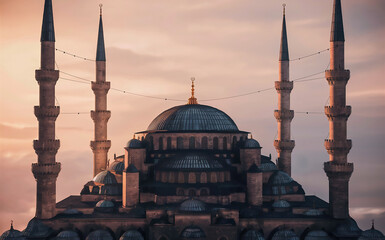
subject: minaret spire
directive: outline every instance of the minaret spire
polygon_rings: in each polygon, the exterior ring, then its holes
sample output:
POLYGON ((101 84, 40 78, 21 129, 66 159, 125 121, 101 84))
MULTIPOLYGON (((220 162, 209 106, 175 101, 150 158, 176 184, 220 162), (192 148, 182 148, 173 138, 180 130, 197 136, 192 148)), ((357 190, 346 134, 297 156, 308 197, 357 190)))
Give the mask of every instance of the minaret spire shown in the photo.
POLYGON ((188 100, 188 104, 198 104, 197 99, 196 97, 195 99, 194 92, 195 92, 194 85, 195 79, 193 76, 191 79, 192 83, 191 88, 191 96, 188 100))
POLYGON ((274 141, 274 145, 277 151, 278 155, 278 169, 285 172, 289 175, 291 175, 291 153, 295 145, 294 141, 290 139, 291 137, 291 122, 294 116, 294 111, 290 109, 290 94, 293 88, 293 82, 289 80, 289 57, 287 36, 285 14, 285 10, 286 4, 283 4, 283 18, 281 40, 280 54, 279 59, 279 81, 275 81, 275 87, 278 93, 278 110, 274 110, 274 114, 277 121, 278 133, 277 140, 274 141))
POLYGON ((330 105, 325 107, 325 113, 329 121, 329 138, 325 140, 325 147, 329 154, 329 161, 324 163, 324 169, 329 179, 329 200, 330 214, 335 218, 344 219, 349 217, 348 191, 349 180, 353 171, 353 163, 347 162, 347 156, 351 148, 352 144, 351 140, 347 139, 347 121, 351 111, 351 107, 346 105, 346 85, 350 77, 350 71, 344 69, 344 37, 342 17, 341 4, 340 0, 334 0, 333 18, 332 22, 330 42, 330 70, 325 72, 325 76, 328 82, 330 90, 330 105))
POLYGON ((60 107, 55 105, 55 86, 59 76, 59 71, 55 69, 55 39, 53 19, 52 8, 52 0, 45 0, 41 37, 41 68, 35 71, 35 77, 39 84, 39 106, 34 106, 34 111, 39 123, 39 133, 38 140, 34 140, 33 145, 35 151, 38 156, 37 163, 32 163, 32 171, 37 183, 36 218, 46 219, 53 218, 56 214, 56 180, 61 169, 60 163, 56 161, 56 154, 60 146, 60 141, 56 139, 55 132, 55 123, 60 111, 60 107))
POLYGON ((107 94, 110 88, 110 82, 106 82, 106 64, 105 51, 102 18, 102 4, 100 4, 100 16, 98 38, 97 44, 96 61, 96 81, 92 83, 92 89, 95 95, 95 111, 91 111, 91 117, 94 122, 94 141, 91 141, 91 148, 94 154, 94 176, 100 172, 107 169, 108 152, 111 146, 111 141, 107 139, 107 123, 111 115, 111 112, 107 110, 107 94))

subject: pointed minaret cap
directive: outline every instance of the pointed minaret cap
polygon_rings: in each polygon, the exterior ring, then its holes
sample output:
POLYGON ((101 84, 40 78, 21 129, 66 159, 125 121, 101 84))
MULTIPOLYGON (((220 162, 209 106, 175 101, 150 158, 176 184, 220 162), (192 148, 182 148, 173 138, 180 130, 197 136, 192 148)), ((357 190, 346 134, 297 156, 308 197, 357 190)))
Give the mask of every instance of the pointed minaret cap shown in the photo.
POLYGON ((340 41, 344 42, 345 40, 344 35, 343 22, 341 4, 341 0, 334 0, 333 12, 332 21, 331 31, 330 42, 335 42, 340 41))
POLYGON ((287 38, 286 24, 285 15, 285 10, 286 4, 283 4, 283 19, 282 28, 281 41, 280 52, 279 61, 289 61, 288 43, 287 38))
POLYGON ((96 61, 106 61, 105 53, 104 36, 103 30, 102 15, 102 4, 99 5, 100 9, 100 19, 99 24, 98 39, 97 46, 96 61))
POLYGON ((43 42, 55 42, 54 22, 53 19, 52 0, 45 0, 44 9, 42 26, 41 37, 40 41, 43 42))
POLYGON ((196 97, 195 99, 194 93, 195 89, 194 88, 194 84, 195 78, 191 78, 192 83, 191 88, 191 96, 188 100, 188 103, 186 104, 198 104, 197 99, 196 97))

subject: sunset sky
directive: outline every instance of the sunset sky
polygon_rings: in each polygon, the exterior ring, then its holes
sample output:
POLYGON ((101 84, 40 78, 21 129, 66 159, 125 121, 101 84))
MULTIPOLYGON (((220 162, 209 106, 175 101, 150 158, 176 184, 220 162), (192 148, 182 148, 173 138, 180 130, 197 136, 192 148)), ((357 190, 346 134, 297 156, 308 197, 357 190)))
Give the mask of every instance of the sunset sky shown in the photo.
MULTIPOLYGON (((234 96, 274 87, 274 81, 278 80, 278 58, 282 20, 282 0, 265 1, 259 0, 171 0, 155 1, 121 0, 53 0, 56 48, 91 59, 95 58, 99 13, 99 3, 103 3, 103 17, 107 64, 107 78, 112 88, 108 95, 108 108, 112 113, 108 126, 108 138, 113 142, 108 157, 124 154, 124 145, 136 132, 144 130, 159 113, 175 105, 185 104, 190 94, 190 77, 196 77, 196 96, 199 103, 219 108, 231 116, 241 130, 250 131, 263 147, 262 154, 277 157, 273 142, 277 134, 277 125, 273 113, 277 106, 277 92, 273 89, 241 97, 209 101, 205 100, 234 96), (171 99, 165 100, 125 94, 114 89, 150 96, 171 99)), ((36 183, 31 172, 31 164, 38 160, 32 146, 33 139, 37 139, 37 120, 33 113, 33 106, 38 104, 38 85, 33 72, 40 67, 40 37, 44 0, 0 0, 0 234, 8 229, 12 219, 16 229, 23 230, 34 215, 36 183)), ((353 162, 355 170, 350 181, 350 212, 363 230, 369 229, 372 219, 376 219, 376 228, 385 233, 385 80, 385 0, 342 0, 346 45, 346 68, 351 70, 351 78, 347 86, 347 103, 352 106, 352 114, 348 121, 348 136, 354 143, 348 157, 349 162, 353 162)), ((93 178, 93 155, 88 143, 93 137, 93 124, 89 112, 94 106, 94 96, 90 84, 74 82, 67 79, 80 80, 67 74, 90 80, 95 80, 95 63, 56 52, 57 68, 62 72, 56 87, 57 104, 62 110, 56 122, 56 133, 62 144, 56 158, 63 166, 57 182, 57 202, 70 195, 79 194, 84 184, 93 178)), ((328 202, 328 182, 322 163, 329 160, 322 141, 328 137, 328 121, 322 110, 328 104, 329 88, 323 73, 329 62, 329 52, 325 51, 315 56, 291 62, 290 76, 292 80, 315 74, 302 80, 314 80, 295 83, 291 96, 291 108, 296 112, 292 124, 292 137, 296 142, 292 157, 292 177, 302 185, 307 195, 315 194, 328 202)), ((327 49, 329 45, 332 5, 332 0, 287 0, 286 17, 290 58, 294 59, 327 49)))

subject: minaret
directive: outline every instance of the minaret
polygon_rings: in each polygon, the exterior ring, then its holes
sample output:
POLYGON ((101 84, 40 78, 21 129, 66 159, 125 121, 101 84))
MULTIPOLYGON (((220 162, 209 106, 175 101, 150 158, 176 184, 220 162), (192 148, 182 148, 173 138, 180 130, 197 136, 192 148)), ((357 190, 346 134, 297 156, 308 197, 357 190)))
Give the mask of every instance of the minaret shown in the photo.
POLYGON ((278 155, 278 169, 285 172, 289 175, 291 175, 291 153, 295 145, 294 141, 290 139, 291 137, 291 128, 290 124, 294 116, 294 111, 290 109, 290 94, 293 88, 293 82, 289 80, 289 56, 287 38, 286 28, 285 11, 285 3, 283 6, 283 18, 281 40, 280 52, 279 61, 279 81, 275 81, 275 87, 278 93, 278 110, 274 110, 274 115, 277 120, 278 128, 278 135, 277 140, 274 141, 274 145, 277 151, 278 155))
POLYGON ((100 6, 100 16, 98 37, 96 57, 96 82, 92 82, 92 89, 95 95, 95 111, 91 111, 91 117, 94 122, 94 141, 91 141, 90 145, 92 150, 94 154, 94 176, 100 172, 106 169, 107 165, 107 155, 109 150, 111 146, 111 141, 107 139, 107 123, 111 115, 111 112, 107 110, 107 94, 110 88, 110 82, 106 82, 106 63, 104 41, 102 18, 102 5, 98 5, 100 6))
POLYGON ((330 214, 335 218, 343 219, 349 217, 348 190, 348 183, 353 170, 353 163, 347 163, 347 155, 351 148, 352 144, 351 140, 347 140, 347 120, 351 112, 351 107, 346 105, 346 85, 350 77, 350 71, 344 69, 344 42, 345 42, 342 17, 341 4, 340 0, 334 0, 333 18, 331 27, 330 50, 330 69, 324 73, 330 87, 330 106, 325 106, 325 113, 329 121, 329 139, 325 139, 325 147, 329 154, 329 161, 324 163, 324 169, 329 179, 329 194, 330 214))
POLYGON ((55 69, 55 38, 53 18, 52 7, 52 0, 45 0, 41 37, 41 68, 35 71, 35 77, 39 85, 39 106, 34 106, 34 112, 39 124, 39 135, 38 140, 34 140, 33 146, 38 157, 38 162, 32 164, 32 171, 37 183, 36 217, 42 219, 48 219, 56 216, 56 180, 61 169, 60 163, 55 160, 56 154, 60 146, 60 141, 55 138, 55 121, 59 114, 60 110, 59 106, 55 106, 55 86, 59 76, 59 71, 55 69))

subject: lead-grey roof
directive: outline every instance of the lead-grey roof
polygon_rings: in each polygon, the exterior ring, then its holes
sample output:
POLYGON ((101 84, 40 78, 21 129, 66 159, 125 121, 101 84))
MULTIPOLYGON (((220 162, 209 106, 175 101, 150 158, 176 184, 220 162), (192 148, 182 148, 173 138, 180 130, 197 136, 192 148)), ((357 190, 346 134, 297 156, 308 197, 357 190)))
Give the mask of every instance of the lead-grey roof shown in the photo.
POLYGON ((56 237, 55 239, 58 240, 80 240, 79 236, 75 231, 69 230, 64 230, 66 231, 61 231, 56 237))
POLYGON ((280 230, 273 235, 272 240, 299 240, 299 238, 293 231, 289 230, 280 230))
POLYGON ((344 34, 343 22, 341 5, 341 1, 339 0, 335 0, 334 2, 333 11, 332 24, 331 29, 331 33, 330 42, 335 42, 340 41, 344 42, 345 41, 344 34))
POLYGON ((287 208, 291 207, 290 203, 285 200, 279 200, 275 201, 272 205, 272 207, 277 208, 287 208))
POLYGON ((43 222, 35 217, 34 218, 30 220, 25 230, 22 232, 24 237, 31 238, 45 238, 49 236, 52 232, 52 229, 44 224, 42 223, 43 222))
POLYGON ((108 200, 100 200, 95 206, 95 207, 102 208, 113 208, 115 206, 113 202, 108 200))
POLYGON ((285 15, 283 15, 282 29, 281 38, 280 54, 279 59, 281 61, 289 61, 288 43, 287 38, 286 24, 285 15))
POLYGON ((188 199, 181 204, 179 209, 182 211, 191 212, 202 212, 206 210, 206 205, 204 202, 194 199, 188 199))
POLYGON ((105 230, 97 230, 92 232, 87 236, 86 240, 113 240, 113 238, 110 233, 105 230))
POLYGON ((46 41, 51 42, 55 42, 54 22, 53 19, 52 0, 45 0, 44 9, 42 26, 41 37, 40 41, 42 42, 46 41))
POLYGON ((285 185, 290 183, 294 181, 288 174, 282 171, 276 171, 276 172, 272 174, 268 182, 270 186, 271 185, 285 185))
POLYGON ((107 170, 105 170, 99 173, 94 177, 93 181, 96 182, 104 184, 117 184, 116 178, 115 178, 114 174, 107 170))
POLYGON ((202 229, 197 226, 192 225, 187 227, 182 231, 181 236, 183 238, 191 239, 198 238, 205 238, 206 236, 202 229))
POLYGON ((26 239, 22 234, 21 232, 13 228, 13 226, 11 223, 11 228, 3 233, 0 237, 0 240, 24 240, 26 239))
POLYGON ((177 155, 169 159, 164 159, 158 164, 157 169, 163 169, 178 171, 187 171, 185 170, 194 171, 205 171, 220 170, 224 168, 224 167, 220 161, 214 157, 207 154, 190 153, 186 154, 177 155))
POLYGON ((385 236, 379 231, 374 228, 374 226, 371 227, 373 228, 363 231, 361 237, 360 236, 359 240, 385 240, 385 236))
POLYGON ((332 240, 332 239, 325 231, 321 230, 312 230, 314 231, 310 231, 306 236, 304 240, 332 240))
POLYGON ((100 15, 99 27, 98 36, 97 46, 96 61, 106 61, 105 52, 104 38, 103 29, 102 15, 100 15))
POLYGON ((115 171, 116 174, 122 174, 122 173, 124 169, 124 162, 119 161, 115 161, 111 164, 110 165, 109 170, 111 171, 115 171))
POLYGON ((163 112, 154 119, 148 127, 147 131, 155 131, 159 130, 188 132, 192 131, 235 132, 239 132, 238 128, 232 119, 225 113, 220 110, 213 107, 204 105, 196 104, 190 104, 184 105, 176 106, 167 110, 163 112))
POLYGON ((265 239, 261 233, 256 231, 257 230, 252 229, 250 230, 249 230, 245 233, 242 235, 241 240, 265 240, 265 239))

